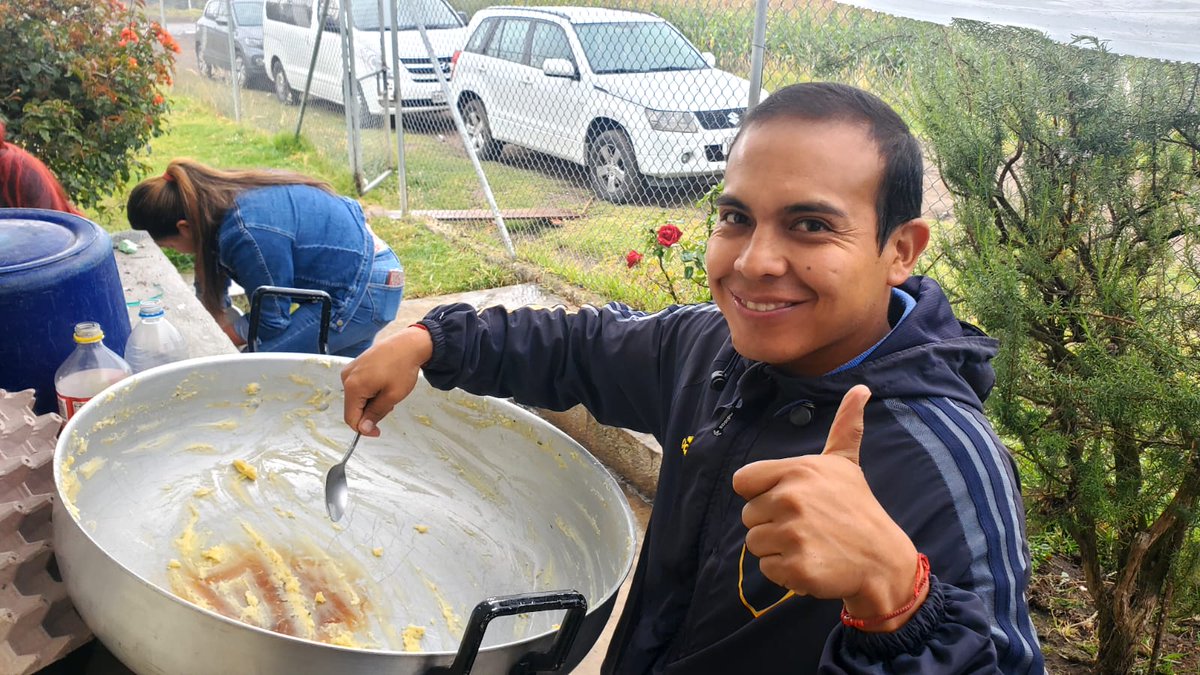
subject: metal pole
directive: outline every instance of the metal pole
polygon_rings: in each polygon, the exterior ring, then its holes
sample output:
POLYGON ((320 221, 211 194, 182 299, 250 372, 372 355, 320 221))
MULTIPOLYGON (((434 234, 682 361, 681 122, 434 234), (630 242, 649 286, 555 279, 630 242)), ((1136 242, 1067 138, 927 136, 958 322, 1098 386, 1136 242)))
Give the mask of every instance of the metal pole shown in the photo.
POLYGON ((409 207, 406 183, 406 169, 403 114, 402 115, 403 100, 400 87, 400 64, 398 54, 399 4, 397 0, 392 6, 391 52, 393 93, 395 106, 395 120, 397 151, 397 167, 398 189, 401 217, 408 217, 409 207))
MULTIPOLYGON (((376 82, 377 94, 382 105, 383 119, 383 128, 385 135, 385 148, 390 147, 390 116, 389 112, 390 102, 387 94, 389 73, 389 68, 386 57, 387 53, 385 33, 388 29, 389 23, 384 21, 384 0, 377 0, 378 23, 379 39, 381 71, 376 74, 376 82)), ((389 149, 388 154, 388 162, 392 161, 389 149)), ((379 181, 372 181, 372 186, 379 181)), ((388 171, 393 167, 389 166, 388 171)))
POLYGON ((493 214, 503 243, 510 257, 516 258, 515 250, 507 229, 477 155, 467 133, 464 122, 451 96, 447 80, 430 42, 423 19, 417 14, 415 21, 429 59, 458 130, 493 214))
POLYGON ((235 121, 240 122, 240 96, 239 85, 237 81, 235 59, 236 55, 235 40, 236 21, 234 16, 232 0, 225 0, 226 11, 228 16, 226 24, 230 80, 233 100, 235 121))
POLYGON ((314 72, 319 53, 322 38, 325 28, 330 0, 322 0, 319 20, 317 24, 317 33, 315 37, 313 50, 300 103, 300 109, 295 134, 296 138, 299 138, 302 125, 306 110, 314 72))
POLYGON ((160 25, 164 29, 166 29, 165 10, 165 0, 159 0, 160 14, 160 25))
POLYGON ((756 0, 755 19, 751 48, 751 60, 750 87, 747 111, 758 104, 762 87, 762 74, 764 62, 765 38, 767 19, 768 0, 756 0))
POLYGON ((351 0, 341 0, 340 23, 342 37, 343 71, 343 106, 347 124, 349 161, 356 186, 360 195, 364 193, 366 180, 362 168, 360 122, 358 93, 360 85, 356 75, 353 35, 353 21, 351 0))

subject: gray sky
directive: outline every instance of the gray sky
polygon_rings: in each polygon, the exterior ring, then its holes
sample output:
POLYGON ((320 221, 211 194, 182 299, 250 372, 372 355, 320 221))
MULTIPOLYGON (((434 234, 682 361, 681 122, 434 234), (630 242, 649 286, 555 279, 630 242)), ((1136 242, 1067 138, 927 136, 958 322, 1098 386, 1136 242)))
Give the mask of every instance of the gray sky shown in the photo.
POLYGON ((1200 0, 839 0, 845 3, 896 15, 946 24, 952 18, 964 18, 1038 29, 1061 41, 1069 41, 1073 35, 1092 35, 1108 42, 1109 49, 1118 53, 1180 61, 1200 62, 1200 0))

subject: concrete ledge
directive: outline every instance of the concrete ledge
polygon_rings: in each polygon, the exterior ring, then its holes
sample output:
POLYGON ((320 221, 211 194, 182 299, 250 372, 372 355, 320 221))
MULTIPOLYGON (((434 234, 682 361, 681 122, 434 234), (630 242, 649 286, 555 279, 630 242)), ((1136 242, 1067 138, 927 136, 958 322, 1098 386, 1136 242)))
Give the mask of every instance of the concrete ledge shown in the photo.
POLYGON ((654 499, 662 457, 661 448, 652 436, 625 429, 601 424, 581 405, 564 412, 556 412, 533 407, 533 411, 572 437, 606 465, 631 484, 641 495, 650 500, 654 499))

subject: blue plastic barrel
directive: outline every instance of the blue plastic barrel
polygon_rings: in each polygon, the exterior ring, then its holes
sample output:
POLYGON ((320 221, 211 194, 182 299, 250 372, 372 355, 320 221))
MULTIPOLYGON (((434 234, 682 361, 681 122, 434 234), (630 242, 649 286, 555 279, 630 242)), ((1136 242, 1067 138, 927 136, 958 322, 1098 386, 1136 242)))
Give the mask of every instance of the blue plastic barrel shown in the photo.
POLYGON ((105 332, 104 344, 121 354, 130 331, 129 317, 109 234, 87 219, 62 212, 38 209, 0 209, 0 384, 0 390, 17 391, 33 387, 36 391, 35 412, 39 414, 57 410, 53 380, 55 372, 74 348, 73 333, 76 322, 97 321, 105 332))

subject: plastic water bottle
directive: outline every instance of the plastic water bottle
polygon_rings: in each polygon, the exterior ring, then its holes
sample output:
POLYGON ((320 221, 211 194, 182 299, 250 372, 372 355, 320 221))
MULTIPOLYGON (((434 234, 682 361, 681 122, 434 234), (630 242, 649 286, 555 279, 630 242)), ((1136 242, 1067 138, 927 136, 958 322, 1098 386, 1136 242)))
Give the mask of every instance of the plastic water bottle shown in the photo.
POLYGON ((136 374, 156 366, 188 358, 187 345, 182 335, 166 318, 161 300, 146 300, 141 302, 139 312, 140 321, 133 329, 126 344, 125 358, 136 374))
POLYGON ((90 400, 109 386, 132 374, 132 369, 126 361, 103 344, 104 333, 99 323, 83 321, 75 326, 74 337, 77 347, 55 373, 55 386, 60 415, 65 419, 69 419, 90 400))

